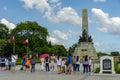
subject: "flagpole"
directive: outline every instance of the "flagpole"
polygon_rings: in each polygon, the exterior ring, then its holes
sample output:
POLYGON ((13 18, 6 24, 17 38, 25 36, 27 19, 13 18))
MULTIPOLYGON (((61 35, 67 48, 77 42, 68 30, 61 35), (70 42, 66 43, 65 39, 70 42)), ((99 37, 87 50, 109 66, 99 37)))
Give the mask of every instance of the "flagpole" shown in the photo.
POLYGON ((29 54, 28 45, 28 41, 27 43, 27 55, 29 58, 29 54))
POLYGON ((13 53, 15 53, 15 39, 13 42, 13 53))

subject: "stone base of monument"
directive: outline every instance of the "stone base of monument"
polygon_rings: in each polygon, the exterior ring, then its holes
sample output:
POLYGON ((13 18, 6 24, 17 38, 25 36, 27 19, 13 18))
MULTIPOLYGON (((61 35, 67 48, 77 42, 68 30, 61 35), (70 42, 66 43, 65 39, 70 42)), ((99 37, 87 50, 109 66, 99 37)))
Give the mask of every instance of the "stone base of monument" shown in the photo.
POLYGON ((98 59, 95 48, 94 47, 93 42, 80 42, 75 49, 73 56, 80 56, 81 60, 83 56, 88 55, 88 57, 91 57, 93 61, 94 60, 98 60, 98 59))
POLYGON ((115 74, 114 67, 114 62, 113 57, 109 56, 102 56, 100 59, 100 74, 115 74))

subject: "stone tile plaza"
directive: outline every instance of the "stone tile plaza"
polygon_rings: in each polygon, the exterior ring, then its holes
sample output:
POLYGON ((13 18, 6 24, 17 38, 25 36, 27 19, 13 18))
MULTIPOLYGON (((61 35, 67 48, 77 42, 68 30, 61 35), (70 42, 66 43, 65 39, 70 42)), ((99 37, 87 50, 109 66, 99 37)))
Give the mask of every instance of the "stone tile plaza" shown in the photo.
POLYGON ((36 66, 36 72, 34 73, 29 73, 22 71, 19 70, 21 66, 17 66, 16 69, 17 70, 13 73, 9 71, 0 71, 0 80, 120 80, 120 75, 118 74, 95 74, 91 72, 91 73, 84 74, 82 73, 82 69, 81 67, 81 71, 76 73, 72 73, 71 75, 61 74, 57 74, 57 69, 56 71, 52 71, 48 72, 42 71, 40 70, 40 66, 38 63, 36 66))

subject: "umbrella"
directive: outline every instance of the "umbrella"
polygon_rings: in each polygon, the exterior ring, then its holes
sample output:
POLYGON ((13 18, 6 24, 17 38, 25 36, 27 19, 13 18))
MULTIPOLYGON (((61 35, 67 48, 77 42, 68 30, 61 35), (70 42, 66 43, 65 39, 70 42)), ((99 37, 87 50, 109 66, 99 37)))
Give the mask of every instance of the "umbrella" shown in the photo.
POLYGON ((44 58, 49 57, 49 54, 45 53, 44 55, 43 53, 40 57, 40 58, 44 58))

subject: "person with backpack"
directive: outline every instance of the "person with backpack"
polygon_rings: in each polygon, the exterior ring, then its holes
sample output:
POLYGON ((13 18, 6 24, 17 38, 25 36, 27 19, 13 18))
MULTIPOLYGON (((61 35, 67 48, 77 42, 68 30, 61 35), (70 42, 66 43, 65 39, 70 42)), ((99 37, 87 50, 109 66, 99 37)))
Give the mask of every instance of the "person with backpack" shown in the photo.
POLYGON ((26 72, 29 72, 30 70, 31 63, 31 59, 29 58, 27 58, 26 63, 26 72))
POLYGON ((72 62, 73 68, 73 72, 76 72, 76 56, 74 56, 73 59, 73 64, 72 62))

